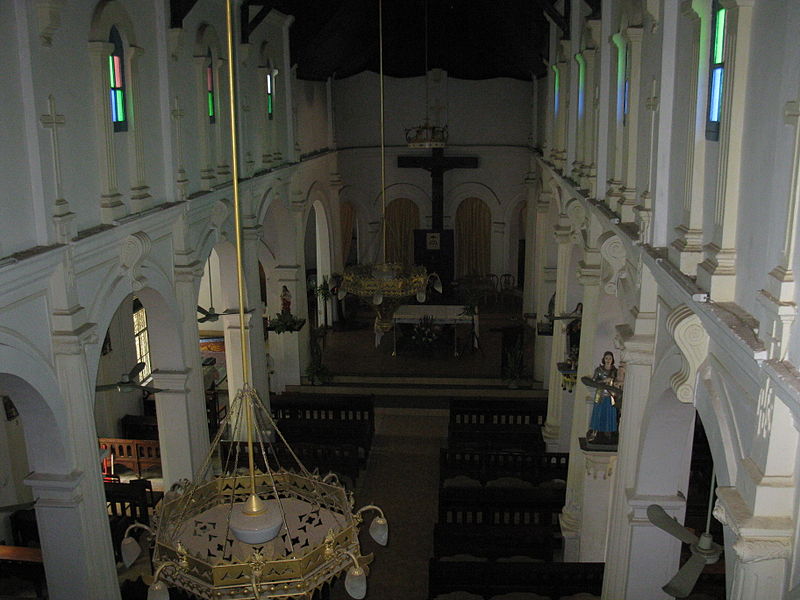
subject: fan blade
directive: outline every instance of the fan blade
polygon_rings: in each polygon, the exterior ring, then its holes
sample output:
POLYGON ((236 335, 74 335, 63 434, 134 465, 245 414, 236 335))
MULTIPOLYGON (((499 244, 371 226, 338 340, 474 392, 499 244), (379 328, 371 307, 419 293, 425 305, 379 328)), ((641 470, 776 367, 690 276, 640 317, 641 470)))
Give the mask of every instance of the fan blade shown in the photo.
POLYGON ((35 505, 35 501, 32 501, 13 505, 9 505, 0 507, 0 512, 13 512, 19 510, 25 510, 31 508, 35 505))
MULTIPOLYGON (((238 314, 240 310, 236 309, 227 309, 223 312, 219 314, 225 315, 238 314)), ((250 314, 254 312, 254 309, 250 309, 243 312, 246 314, 250 314)))
POLYGON ((137 385, 136 388, 146 391, 150 393, 156 393, 165 391, 165 390, 153 387, 147 386, 141 386, 137 385))
POLYGON ((211 320, 211 316, 209 315, 197 319, 198 323, 204 323, 210 320, 211 320))
POLYGON ((669 516, 660 505, 654 504, 647 507, 647 514, 648 518, 652 524, 674 537, 687 544, 693 544, 698 542, 699 538, 683 526, 678 523, 677 520, 669 516))
POLYGON ((113 384, 98 385, 95 389, 97 392, 114 391, 118 390, 118 384, 113 384))
POLYGON ((662 588, 664 592, 677 598, 685 598, 691 593, 696 583, 706 564, 705 556, 694 552, 691 557, 671 580, 662 588))
POLYGON ((209 312, 201 306, 197 305, 197 311, 205 316, 209 316, 209 312))
POLYGON ((135 380, 138 375, 143 371, 146 366, 144 362, 138 362, 130 371, 128 374, 128 378, 132 381, 135 380))

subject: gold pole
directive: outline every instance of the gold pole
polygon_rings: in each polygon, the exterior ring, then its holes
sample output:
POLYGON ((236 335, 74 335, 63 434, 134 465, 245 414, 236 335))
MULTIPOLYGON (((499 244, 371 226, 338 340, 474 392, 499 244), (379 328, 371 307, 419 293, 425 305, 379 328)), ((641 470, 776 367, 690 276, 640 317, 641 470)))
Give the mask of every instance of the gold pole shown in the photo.
POLYGON ((387 240, 386 227, 385 179, 385 146, 384 123, 384 88, 383 65, 382 7, 382 0, 379 0, 379 60, 380 82, 380 134, 381 190, 382 227, 383 245, 382 262, 386 264, 386 244, 387 240))
POLYGON ((236 102, 234 72, 233 29, 231 0, 226 0, 226 11, 228 66, 228 75, 232 164, 233 190, 237 270, 237 276, 242 372, 243 385, 241 397, 241 401, 246 403, 246 416, 248 461, 251 489, 251 498, 256 495, 253 449, 253 426, 252 403, 247 391, 249 384, 247 340, 245 326, 245 304, 240 202, 239 198, 238 171, 238 149, 236 111, 236 102))

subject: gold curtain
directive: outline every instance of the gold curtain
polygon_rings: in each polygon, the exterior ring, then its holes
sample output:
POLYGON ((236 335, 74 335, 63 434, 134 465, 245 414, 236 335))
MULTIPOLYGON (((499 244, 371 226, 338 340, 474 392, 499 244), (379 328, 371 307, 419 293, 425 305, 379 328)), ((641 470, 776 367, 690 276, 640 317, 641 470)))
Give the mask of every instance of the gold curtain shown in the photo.
POLYGON ((455 230, 456 258, 456 277, 461 278, 468 275, 482 276, 490 273, 491 232, 491 212, 485 203, 478 198, 468 198, 461 203, 456 211, 455 230))
POLYGON ((340 224, 342 239, 342 261, 345 266, 351 250, 353 229, 355 220, 355 209, 351 202, 343 202, 340 206, 340 224))
POLYGON ((419 228, 419 209, 412 200, 405 198, 398 198, 391 201, 386 208, 387 239, 386 244, 386 261, 399 263, 408 266, 412 266, 414 262, 414 249, 413 230, 419 228))

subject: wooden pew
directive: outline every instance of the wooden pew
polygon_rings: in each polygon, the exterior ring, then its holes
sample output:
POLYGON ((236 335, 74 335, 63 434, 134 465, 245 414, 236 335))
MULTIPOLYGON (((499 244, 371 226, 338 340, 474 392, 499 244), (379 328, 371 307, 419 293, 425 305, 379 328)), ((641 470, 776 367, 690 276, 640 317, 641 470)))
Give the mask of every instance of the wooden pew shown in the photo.
POLYGON ((507 557, 523 556, 538 561, 552 561, 554 548, 560 545, 555 543, 552 527, 532 525, 474 525, 437 523, 434 527, 434 558, 466 554, 491 560, 507 557))
POLYGON ((41 549, 30 547, 0 545, 0 578, 12 575, 31 582, 34 587, 37 599, 45 598, 44 589, 46 580, 41 549))
POLYGON ((484 449, 544 453, 545 447, 541 432, 546 412, 546 401, 536 400, 496 400, 480 399, 452 399, 450 403, 450 417, 448 427, 448 444, 450 448, 484 449))
POLYGON ((440 482, 456 477, 467 477, 475 480, 484 485, 488 482, 503 477, 515 478, 535 485, 555 479, 567 480, 568 453, 554 453, 518 452, 487 449, 443 448, 440 452, 440 482))
POLYGON ((565 504, 565 488, 525 488, 521 489, 481 487, 469 488, 446 487, 439 490, 438 522, 445 524, 490 525, 536 525, 557 527, 559 514, 565 504))
POLYGON ((298 442, 317 443, 328 446, 344 444, 357 446, 362 467, 365 465, 374 434, 374 405, 372 396, 355 395, 351 396, 336 396, 284 394, 271 398, 271 409, 279 431, 291 446, 298 442))
POLYGON ((599 595, 602 587, 604 563, 566 563, 446 561, 431 559, 429 563, 429 598, 432 599, 439 595, 457 591, 464 591, 479 595, 486 599, 499 595, 516 592, 534 593, 555 599, 583 592, 599 595))

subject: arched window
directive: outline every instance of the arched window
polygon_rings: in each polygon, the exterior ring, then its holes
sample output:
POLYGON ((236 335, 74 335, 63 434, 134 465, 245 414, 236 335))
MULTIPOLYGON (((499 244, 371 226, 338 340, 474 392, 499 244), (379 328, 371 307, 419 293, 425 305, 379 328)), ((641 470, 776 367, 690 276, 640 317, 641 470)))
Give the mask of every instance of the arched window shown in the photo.
POLYGON ((266 104, 266 114, 268 119, 272 121, 274 114, 274 103, 275 77, 277 73, 271 66, 267 69, 266 76, 266 96, 265 100, 266 104))
POLYGON ((122 39, 115 25, 110 30, 109 42, 115 47, 108 58, 109 73, 111 117, 113 126, 115 132, 128 131, 128 123, 126 115, 125 75, 124 68, 124 51, 122 39))
POLYGON ((465 199, 457 208, 455 223, 456 260, 456 276, 460 278, 473 275, 482 276, 490 273, 491 233, 491 213, 489 208, 481 199, 473 197, 465 199))
POLYGON ((140 372, 139 377, 140 383, 150 377, 152 369, 151 364, 146 311, 138 298, 134 298, 132 315, 135 346, 137 361, 145 363, 145 368, 140 372))
POLYGON ((205 70, 206 79, 207 99, 209 123, 214 124, 216 120, 215 103, 214 75, 213 70, 213 59, 210 47, 207 52, 207 60, 205 70))
POLYGON ((386 258, 387 262, 399 263, 411 267, 414 263, 414 229, 419 228, 419 209, 413 201, 407 198, 396 198, 389 203, 386 208, 386 258))
POLYGON ((720 7, 719 2, 715 0, 712 5, 713 16, 712 27, 712 37, 710 63, 709 97, 706 130, 706 138, 713 141, 717 141, 719 136, 723 97, 725 30, 726 9, 720 7))

